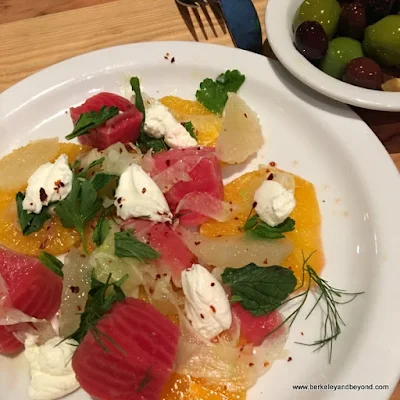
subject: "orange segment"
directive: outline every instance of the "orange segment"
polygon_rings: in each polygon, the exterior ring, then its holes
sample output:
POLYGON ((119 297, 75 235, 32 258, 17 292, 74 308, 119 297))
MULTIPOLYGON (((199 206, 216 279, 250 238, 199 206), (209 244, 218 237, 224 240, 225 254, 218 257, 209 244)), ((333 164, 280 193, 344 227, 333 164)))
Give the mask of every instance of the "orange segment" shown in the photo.
POLYGON ((173 96, 168 96, 161 99, 159 101, 167 107, 178 121, 183 122, 191 121, 195 127, 198 142, 200 145, 209 146, 215 146, 216 141, 221 130, 222 124, 222 118, 217 116, 207 109, 197 101, 186 100, 173 96))
POLYGON ((68 157, 70 163, 74 162, 78 156, 91 150, 90 146, 81 145, 73 143, 60 143, 58 148, 58 152, 53 161, 57 158, 62 154, 66 154, 68 157))
POLYGON ((295 190, 296 206, 291 216, 296 222, 296 227, 294 231, 286 233, 286 237, 292 241, 294 246, 294 250, 291 255, 284 260, 283 266, 292 268, 298 280, 301 281, 303 260, 302 251, 307 258, 313 251, 317 251, 311 258, 309 263, 317 273, 321 272, 325 262, 321 237, 321 216, 318 202, 314 186, 309 182, 295 175, 295 190))
POLYGON ((191 378, 190 376, 177 374, 173 374, 171 377, 163 395, 162 395, 161 400, 246 400, 246 389, 234 393, 230 392, 223 387, 230 383, 225 381, 222 386, 206 386, 203 379, 191 378))
POLYGON ((227 236, 232 236, 238 234, 239 228, 243 227, 251 210, 254 199, 254 192, 258 189, 269 173, 266 169, 261 169, 244 174, 224 187, 224 200, 227 202, 231 202, 242 207, 243 212, 236 215, 235 219, 224 222, 219 222, 211 220, 203 224, 200 229, 201 234, 207 237, 216 237, 220 235, 227 236))
MULTIPOLYGON (((296 206, 291 216, 296 222, 296 229, 292 232, 286 233, 286 237, 292 241, 294 246, 294 252, 283 262, 283 266, 292 268, 299 283, 302 277, 302 250, 306 257, 312 252, 316 250, 316 252, 311 259, 310 263, 317 273, 321 272, 324 265, 324 258, 322 242, 320 233, 321 229, 321 217, 318 203, 314 187, 311 183, 299 177, 294 175, 296 188, 295 190, 296 206)), ((226 222, 219 222, 211 220, 203 224, 200 229, 201 234, 207 237, 215 237, 219 235, 230 236, 237 234, 239 228, 243 227, 246 220, 252 208, 254 194, 269 173, 269 169, 260 169, 241 176, 229 184, 224 187, 224 200, 242 206, 244 211, 234 219, 226 222)))
MULTIPOLYGON (((12 189, 0 191, 0 225, 2 228, 0 231, 0 244, 22 253, 34 256, 38 256, 42 251, 46 251, 54 255, 61 255, 80 243, 80 237, 78 233, 71 229, 67 229, 62 226, 58 218, 54 217, 46 222, 41 230, 28 236, 23 236, 17 218, 15 200, 16 193, 25 189, 27 180, 30 175, 23 181, 17 181, 17 183, 12 189)), ((32 154, 29 149, 36 155, 41 162, 31 173, 39 166, 46 162, 53 162, 59 155, 65 153, 68 157, 70 162, 74 161, 78 155, 90 150, 89 147, 71 143, 58 143, 58 139, 47 139, 43 141, 34 142, 20 149, 15 150, 11 155, 15 155, 10 159, 10 155, 4 157, 14 164, 15 168, 24 163, 23 156, 29 160, 32 154), (55 141, 56 148, 52 149, 55 141), (29 158, 26 154, 30 154, 29 158), (49 149, 48 153, 45 152, 49 149)), ((89 244, 92 244, 91 239, 91 228, 88 228, 87 232, 89 244)))
POLYGON ((54 255, 59 255, 65 253, 80 242, 80 238, 77 232, 71 229, 64 228, 61 224, 58 218, 54 217, 46 222, 40 231, 31 234, 27 236, 23 236, 17 219, 15 201, 0 212, 0 244, 9 248, 28 255, 37 256, 44 250, 54 255))

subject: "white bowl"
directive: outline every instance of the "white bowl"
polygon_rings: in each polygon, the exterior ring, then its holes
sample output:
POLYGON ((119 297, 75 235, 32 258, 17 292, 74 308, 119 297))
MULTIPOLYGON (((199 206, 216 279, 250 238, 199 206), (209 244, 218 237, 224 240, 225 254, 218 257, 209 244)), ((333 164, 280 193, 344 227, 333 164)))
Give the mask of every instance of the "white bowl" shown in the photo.
POLYGON ((305 84, 317 91, 331 98, 344 103, 360 107, 369 109, 395 112, 400 110, 400 93, 379 91, 362 88, 345 83, 326 74, 313 65, 303 56, 298 52, 293 43, 294 37, 292 26, 293 20, 296 12, 303 0, 269 0, 266 9, 266 13, 265 20, 268 40, 273 51, 281 63, 296 77, 305 84))

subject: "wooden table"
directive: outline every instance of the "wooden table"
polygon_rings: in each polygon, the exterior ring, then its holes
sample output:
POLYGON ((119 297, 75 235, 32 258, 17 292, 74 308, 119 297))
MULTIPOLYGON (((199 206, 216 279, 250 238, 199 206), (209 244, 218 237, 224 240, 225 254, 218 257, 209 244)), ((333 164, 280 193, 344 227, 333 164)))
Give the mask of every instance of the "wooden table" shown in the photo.
MULTIPOLYGON (((0 92, 29 75, 52 64, 89 51, 115 45, 142 41, 171 40, 200 41, 232 46, 232 42, 223 21, 217 17, 213 11, 208 9, 196 11, 178 8, 173 0, 0 0, 0 92)), ((400 170, 400 113, 386 113, 355 109, 358 114, 367 122, 383 143, 400 170)), ((254 0, 262 25, 266 0, 254 0)), ((400 385, 390 399, 400 400, 400 385)), ((265 50, 267 55, 272 56, 266 42, 265 50)))

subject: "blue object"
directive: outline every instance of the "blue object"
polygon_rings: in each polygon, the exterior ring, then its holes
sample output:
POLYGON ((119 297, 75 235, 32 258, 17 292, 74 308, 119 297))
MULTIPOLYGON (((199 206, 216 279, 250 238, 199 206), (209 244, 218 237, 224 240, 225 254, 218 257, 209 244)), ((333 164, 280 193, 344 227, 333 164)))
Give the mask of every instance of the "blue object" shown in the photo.
POLYGON ((233 41, 236 47, 257 53, 262 53, 262 33, 259 19, 254 6, 251 0, 218 0, 226 23, 233 41))

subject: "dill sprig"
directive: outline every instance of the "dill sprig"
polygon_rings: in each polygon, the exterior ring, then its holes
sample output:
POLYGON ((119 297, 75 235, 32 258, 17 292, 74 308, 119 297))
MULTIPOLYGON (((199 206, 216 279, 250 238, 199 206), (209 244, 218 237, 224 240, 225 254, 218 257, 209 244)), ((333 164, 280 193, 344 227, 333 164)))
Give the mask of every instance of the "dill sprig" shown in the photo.
POLYGON ((302 282, 295 290, 294 294, 305 287, 301 293, 295 295, 282 303, 282 305, 293 302, 296 298, 301 301, 293 312, 291 312, 279 326, 269 333, 271 334, 287 323, 291 327, 305 304, 307 299, 311 293, 315 293, 317 298, 313 306, 305 317, 306 321, 319 305, 325 310, 325 318, 323 322, 322 334, 322 338, 311 343, 296 342, 294 343, 312 347, 315 347, 314 351, 318 351, 326 346, 328 350, 329 364, 332 360, 333 344, 342 331, 342 327, 346 325, 339 313, 338 306, 350 303, 359 295, 365 292, 350 292, 332 287, 325 279, 321 278, 308 262, 315 252, 314 250, 306 259, 303 252, 302 282), (306 276, 308 278, 306 284, 306 276))

